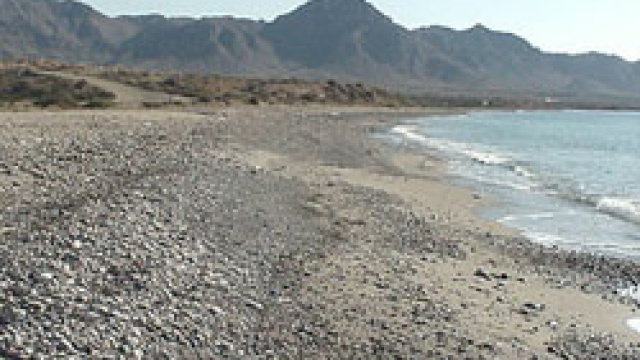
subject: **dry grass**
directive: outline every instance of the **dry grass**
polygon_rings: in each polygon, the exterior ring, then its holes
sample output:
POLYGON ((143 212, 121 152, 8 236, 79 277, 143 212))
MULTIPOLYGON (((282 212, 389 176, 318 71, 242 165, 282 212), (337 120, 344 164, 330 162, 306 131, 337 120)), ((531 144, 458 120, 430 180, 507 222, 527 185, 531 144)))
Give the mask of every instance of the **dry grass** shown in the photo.
POLYGON ((111 106, 115 96, 111 93, 91 85, 84 81, 74 81, 40 73, 28 67, 8 67, 0 68, 0 105, 9 107, 18 105, 25 106, 71 108, 102 108, 111 106))
POLYGON ((296 79, 284 79, 280 80, 268 79, 249 79, 226 77, 214 75, 169 74, 120 70, 103 70, 99 75, 104 78, 144 89, 195 98, 201 103, 218 104, 223 105, 246 104, 254 105, 263 104, 284 104, 289 105, 312 104, 388 106, 406 106, 411 104, 405 97, 381 89, 360 84, 342 84, 335 81, 308 81, 296 79))

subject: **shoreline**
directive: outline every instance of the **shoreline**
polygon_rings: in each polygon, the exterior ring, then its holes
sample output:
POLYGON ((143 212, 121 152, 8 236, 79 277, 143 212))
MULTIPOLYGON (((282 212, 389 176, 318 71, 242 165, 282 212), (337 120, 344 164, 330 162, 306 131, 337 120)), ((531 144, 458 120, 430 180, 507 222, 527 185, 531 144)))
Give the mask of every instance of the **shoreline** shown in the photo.
MULTIPOLYGON (((456 209, 466 217, 475 218, 479 225, 475 230, 485 230, 490 233, 509 238, 516 238, 522 241, 531 243, 531 245, 544 247, 552 252, 568 253, 582 255, 590 261, 594 257, 607 261, 637 264, 637 261, 622 257, 618 257, 608 254, 594 253, 578 250, 564 249, 556 245, 541 243, 527 236, 522 229, 508 226, 496 220, 491 220, 483 218, 479 211, 488 207, 499 206, 499 200, 489 196, 488 197, 477 195, 476 190, 472 187, 459 184, 453 184, 451 175, 446 169, 448 161, 440 151, 436 149, 424 150, 403 139, 402 144, 393 146, 397 151, 395 157, 402 160, 396 162, 410 173, 414 173, 418 167, 414 163, 419 162, 425 163, 430 170, 434 170, 440 174, 436 177, 448 186, 453 187, 456 191, 467 199, 469 206, 462 209, 456 209), (405 158, 411 158, 408 162, 405 158)), ((638 293, 640 289, 638 285, 633 284, 629 287, 615 288, 612 293, 633 302, 635 306, 640 307, 640 297, 638 293)), ((409 119, 388 127, 387 132, 400 127, 406 128, 416 126, 417 119, 409 119)), ((640 334, 640 318, 635 316, 626 320, 626 325, 634 331, 640 334)), ((440 115, 442 121, 450 121, 457 116, 471 114, 472 111, 460 114, 440 115)))
POLYGON ((626 326, 638 303, 612 293, 640 277, 635 263, 545 248, 475 216, 474 209, 488 200, 477 198, 472 191, 449 184, 443 174, 441 160, 391 147, 372 137, 378 130, 431 112, 399 109, 266 107, 177 111, 114 111, 35 113, 1 113, 0 204, 5 210, 0 218, 0 254, 8 261, 0 265, 0 276, 11 281, 1 283, 0 302, 0 356, 28 356, 42 354, 65 356, 185 357, 260 356, 320 358, 388 357, 411 358, 497 358, 637 356, 640 336, 626 326), (57 339, 47 323, 56 325, 57 339))
MULTIPOLYGON (((496 231, 497 234, 502 236, 518 238, 549 250, 565 253, 579 254, 592 258, 602 258, 616 262, 629 263, 634 264, 638 262, 629 258, 619 257, 604 253, 591 253, 584 251, 573 249, 562 248, 556 245, 539 242, 534 239, 527 236, 522 229, 503 224, 497 220, 492 220, 484 218, 477 212, 490 207, 500 206, 500 201, 490 195, 488 196, 477 194, 477 189, 471 186, 464 185, 457 183, 453 183, 455 177, 446 170, 447 162, 446 155, 437 149, 429 148, 427 152, 421 147, 417 146, 405 141, 400 145, 393 146, 397 151, 397 158, 408 157, 415 157, 414 162, 420 162, 422 158, 424 163, 430 163, 431 170, 436 170, 440 173, 439 177, 445 184, 454 188, 463 193, 472 194, 473 200, 476 200, 470 208, 471 212, 464 215, 466 216, 478 218, 479 222, 488 228, 485 229, 496 231)), ((388 132, 394 129, 400 127, 414 127, 416 119, 407 119, 409 120, 399 122, 387 128, 388 132)), ((476 111, 470 111, 459 114, 444 115, 438 114, 442 121, 449 121, 459 115, 466 115, 476 111)), ((415 165, 409 165, 409 172, 415 169, 415 165)), ((619 288, 617 290, 624 291, 628 288, 619 288)), ((632 288, 638 288, 638 286, 632 286, 632 288)), ((591 111, 589 110, 578 110, 581 111, 591 111)))
MULTIPOLYGON (((478 201, 480 212, 476 215, 487 221, 511 230, 507 230, 507 235, 524 237, 536 244, 543 245, 549 248, 557 247, 568 252, 573 251, 616 259, 627 260, 634 262, 638 261, 635 257, 622 254, 616 255, 612 253, 593 251, 576 247, 565 247, 546 240, 539 240, 534 236, 527 235, 528 230, 503 223, 504 219, 512 218, 513 216, 505 212, 499 217, 489 218, 482 215, 481 210, 486 209, 496 209, 501 207, 502 201, 490 194, 485 197, 483 187, 469 183, 469 179, 448 170, 443 170, 448 182, 458 187, 474 192, 474 195, 478 201)), ((446 164, 449 160, 446 150, 443 151, 440 145, 417 145, 427 141, 425 136, 417 133, 419 125, 412 119, 390 127, 385 133, 392 133, 400 136, 392 142, 402 143, 399 147, 406 151, 421 153, 432 162, 441 162, 446 164)), ((635 218, 625 213, 619 213, 625 209, 620 209, 621 205, 613 202, 617 199, 604 195, 598 195, 595 200, 589 200, 588 205, 601 212, 614 218, 636 224, 635 218), (613 205, 609 205, 607 201, 611 201, 613 205)), ((507 156, 499 154, 471 152, 473 153, 463 155, 472 157, 475 162, 492 165, 515 161, 507 156)), ((457 114, 450 115, 439 115, 437 121, 456 121, 457 114)), ((518 190, 528 190, 528 188, 510 184, 508 186, 518 190)), ((483 112, 471 111, 463 114, 463 116, 469 116, 483 112)), ((439 166, 438 169, 446 167, 439 166)), ((553 238, 553 234, 548 235, 553 238)))
MULTIPOLYGON (((606 333, 615 334, 626 341, 635 342, 640 336, 626 325, 628 321, 635 318, 635 300, 615 297, 616 291, 626 288, 622 283, 628 285, 633 283, 635 263, 620 259, 559 249, 554 247, 545 247, 523 236, 520 231, 495 222, 482 219, 476 214, 477 209, 488 205, 493 199, 478 199, 473 190, 451 184, 443 173, 443 160, 416 153, 415 149, 399 146, 391 149, 390 162, 402 169, 403 175, 387 177, 356 169, 330 169, 343 180, 356 185, 374 188, 400 197, 423 216, 447 222, 449 226, 470 233, 479 233, 487 239, 476 246, 485 247, 486 253, 478 255, 479 259, 487 255, 491 267, 497 267, 490 258, 503 255, 512 263, 509 267, 528 272, 533 268, 533 272, 542 279, 540 283, 527 285, 523 294, 540 291, 546 299, 551 292, 557 298, 571 298, 570 303, 548 299, 556 309, 564 309, 565 315, 581 318, 595 328, 606 329, 606 333), (599 314, 591 314, 594 307, 608 309, 599 314), (603 300, 609 307, 598 304, 603 300), (618 306, 617 303, 634 304, 618 306)), ((379 126, 383 129, 413 121, 410 115, 407 120, 392 121, 379 126)), ((259 161, 260 166, 265 166, 271 159, 266 162, 259 161)), ((388 143, 381 146, 391 148, 388 143)), ((477 270, 468 267, 467 271, 477 270)))
MULTIPOLYGON (((545 248, 546 252, 559 253, 564 257, 573 257, 582 258, 587 263, 591 263, 594 259, 627 265, 637 263, 634 261, 602 254, 598 254, 562 249, 552 245, 547 246, 525 236, 522 230, 505 225, 495 221, 484 219, 478 214, 478 210, 490 206, 494 206, 500 201, 489 197, 479 197, 473 188, 451 183, 451 179, 445 169, 447 160, 432 152, 426 153, 411 145, 405 144, 394 146, 383 144, 382 146, 392 148, 391 162, 402 170, 405 183, 413 179, 418 178, 435 184, 433 192, 444 194, 450 204, 439 202, 433 203, 433 198, 429 199, 431 206, 429 210, 437 209, 440 214, 439 219, 454 215, 454 219, 449 219, 455 226, 463 228, 468 231, 482 231, 498 237, 514 238, 521 243, 528 243, 534 248, 545 248)), ((341 169, 341 176, 357 184, 389 191, 389 184, 384 184, 384 180, 374 179, 366 179, 372 174, 363 174, 351 169, 341 169)), ((380 126, 381 129, 391 130, 396 126, 412 125, 417 118, 410 116, 406 119, 395 121, 380 126)), ((393 194, 400 194, 403 199, 416 206, 413 196, 399 187, 393 190, 393 194)), ((425 116, 455 116, 464 115, 469 112, 450 112, 425 113, 425 116)), ((611 289, 618 290, 623 290, 612 285, 611 289)), ((433 193, 428 193, 425 197, 432 197, 433 193)), ((627 274, 620 273, 621 278, 627 274)), ((371 139, 376 141, 380 139, 371 139)))

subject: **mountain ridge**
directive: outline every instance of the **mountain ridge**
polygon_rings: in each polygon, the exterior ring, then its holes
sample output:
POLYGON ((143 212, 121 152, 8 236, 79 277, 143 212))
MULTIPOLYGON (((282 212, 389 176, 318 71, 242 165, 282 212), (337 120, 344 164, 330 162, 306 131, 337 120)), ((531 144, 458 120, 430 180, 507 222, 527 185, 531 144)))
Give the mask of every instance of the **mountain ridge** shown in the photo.
POLYGON ((397 89, 421 91, 513 91, 558 96, 568 95, 640 98, 640 62, 630 62, 615 56, 593 53, 574 55, 545 53, 521 37, 508 33, 494 31, 480 24, 464 31, 440 26, 406 29, 364 0, 313 0, 269 22, 228 17, 170 18, 158 15, 108 17, 86 5, 75 1, 0 0, 0 59, 47 58, 75 63, 80 62, 109 65, 120 64, 134 68, 266 77, 299 77, 315 79, 339 78, 344 80, 365 82, 397 89))

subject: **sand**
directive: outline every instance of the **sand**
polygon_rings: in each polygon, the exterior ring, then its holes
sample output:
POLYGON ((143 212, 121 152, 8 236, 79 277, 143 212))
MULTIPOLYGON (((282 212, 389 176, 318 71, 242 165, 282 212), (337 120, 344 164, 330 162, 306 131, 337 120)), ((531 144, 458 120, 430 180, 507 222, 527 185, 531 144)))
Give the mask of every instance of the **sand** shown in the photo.
MULTIPOLYGON (((489 337, 508 343, 515 337, 537 352, 546 353, 550 338, 556 336, 562 326, 579 324, 594 331, 611 334, 623 342, 638 342, 640 336, 628 320, 634 317, 635 309, 612 301, 604 301, 600 294, 587 294, 576 289, 566 288, 559 289, 546 281, 544 276, 522 271, 512 258, 498 253, 493 249, 484 248, 482 243, 468 242, 467 246, 473 250, 463 261, 438 262, 421 268, 416 276, 417 282, 426 287, 440 287, 447 293, 444 297, 461 312, 461 323, 469 329, 477 331, 489 337), (475 270, 489 268, 492 273, 521 277, 527 281, 505 281, 497 286, 474 275, 475 270), (544 313, 534 317, 513 315, 523 303, 544 304, 544 313)), ((401 149, 394 149, 385 160, 399 172, 391 174, 368 168, 335 167, 323 165, 321 160, 299 162, 281 154, 257 151, 249 153, 246 158, 249 163, 269 169, 275 169, 311 182, 322 176, 335 181, 345 181, 353 185, 376 189, 398 197, 420 216, 435 219, 454 229, 484 234, 507 236, 521 236, 518 231, 493 222, 485 221, 478 216, 479 208, 492 205, 497 199, 484 199, 469 189, 451 185, 446 175, 446 163, 430 154, 420 152, 407 146, 401 149)), ((349 259, 341 259, 334 262, 347 264, 349 259)), ((431 116, 428 111, 422 116, 431 116)), ((412 116, 407 114, 409 123, 412 116)), ((418 258, 409 260, 419 262, 418 258)))
POLYGON ((271 357, 276 358, 499 358, 508 359, 637 357, 638 334, 627 325, 638 304, 613 293, 637 279, 637 266, 630 262, 545 248, 529 242, 513 230, 478 218, 477 210, 501 199, 485 199, 470 190, 450 185, 443 161, 410 148, 390 146, 372 135, 414 118, 444 112, 435 110, 305 107, 249 107, 224 109, 184 109, 180 111, 101 111, 0 113, 3 141, 0 156, 0 202, 5 210, 0 218, 0 253, 6 261, 0 265, 0 325, 0 356, 17 358, 42 355, 147 358, 271 357))

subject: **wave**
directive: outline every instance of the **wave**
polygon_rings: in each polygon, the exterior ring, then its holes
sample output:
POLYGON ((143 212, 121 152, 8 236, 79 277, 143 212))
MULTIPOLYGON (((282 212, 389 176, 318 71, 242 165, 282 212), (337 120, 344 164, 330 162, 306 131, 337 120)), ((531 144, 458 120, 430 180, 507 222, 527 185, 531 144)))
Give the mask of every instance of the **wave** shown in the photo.
POLYGON ((563 246, 573 246, 580 245, 576 242, 572 242, 560 236, 553 234, 546 233, 535 231, 525 231, 524 236, 534 241, 535 242, 545 246, 554 246, 558 245, 563 246))
MULTIPOLYGON (((541 245, 548 247, 556 246, 567 249, 578 250, 582 252, 593 253, 605 253, 622 257, 626 257, 630 254, 637 254, 640 250, 640 245, 609 242, 611 243, 591 242, 585 242, 578 238, 573 240, 554 234, 530 230, 525 230, 523 233, 524 236, 541 245)), ((637 289, 639 298, 640 296, 640 289, 637 289)))
POLYGON ((640 225, 640 199, 636 200, 629 198, 616 197, 597 194, 588 194, 582 186, 568 179, 545 176, 529 168, 525 163, 519 162, 505 154, 475 145, 461 143, 449 140, 428 137, 419 133, 420 129, 419 125, 400 125, 392 129, 392 133, 400 135, 406 140, 418 143, 434 150, 460 158, 469 159, 478 164, 506 170, 516 177, 511 177, 498 173, 489 175, 472 171, 462 170, 460 175, 471 180, 479 183, 522 191, 539 191, 548 196, 562 199, 578 205, 587 207, 604 214, 623 221, 640 225))
POLYGON ((535 188, 535 184, 514 181, 502 180, 495 177, 477 175, 473 174, 464 174, 463 177, 467 179, 477 183, 506 188, 522 191, 530 191, 535 188))
POLYGON ((603 197, 596 203, 596 208, 601 212, 617 218, 638 224, 640 224, 640 204, 637 200, 626 198, 603 197))
POLYGON ((572 203, 582 207, 585 207, 604 215, 629 223, 640 225, 640 200, 631 198, 617 197, 595 194, 589 194, 577 189, 578 188, 570 185, 559 185, 559 181, 542 185, 547 190, 546 194, 572 203))
POLYGON ((556 214, 552 212, 546 212, 542 213, 538 213, 523 215, 508 215, 504 217, 499 219, 498 222, 503 223, 507 223, 515 221, 521 219, 535 220, 550 219, 556 217, 556 214))
POLYGON ((470 145, 449 140, 427 137, 418 133, 419 127, 412 125, 401 125, 393 128, 392 132, 403 136, 405 139, 423 144, 433 149, 447 153, 452 153, 455 155, 461 155, 470 158, 479 163, 489 165, 495 165, 511 163, 512 159, 505 155, 494 152, 470 145))
POLYGON ((569 186, 559 187, 557 184, 551 187, 555 191, 554 195, 560 198, 591 209, 600 213, 619 220, 633 224, 640 225, 640 199, 636 199, 628 197, 620 197, 597 194, 589 194, 569 186))
POLYGON ((593 111, 592 110, 574 109, 563 109, 565 110, 560 110, 560 112, 567 113, 576 113, 580 114, 587 113, 593 113, 593 111))
MULTIPOLYGON (((535 177, 534 173, 527 169, 523 164, 519 164, 508 155, 474 145, 468 144, 437 138, 430 138, 419 133, 420 129, 417 125, 401 125, 392 129, 392 133, 402 136, 404 140, 420 144, 430 149, 446 154, 455 158, 461 158, 472 161, 480 165, 504 168, 514 173, 519 177, 528 179, 535 177)), ((511 188, 517 190, 527 191, 537 186, 529 181, 510 181, 499 176, 486 176, 475 173, 475 174, 464 172, 462 176, 476 182, 495 186, 511 188)))
POLYGON ((390 132, 404 136, 408 140, 416 141, 417 142, 426 143, 428 139, 424 136, 417 133, 417 126, 413 125, 401 125, 393 128, 390 132))
POLYGON ((536 178, 534 177, 538 176, 524 166, 522 165, 521 165, 514 164, 509 166, 510 170, 514 172, 517 175, 522 177, 531 178, 536 178))

